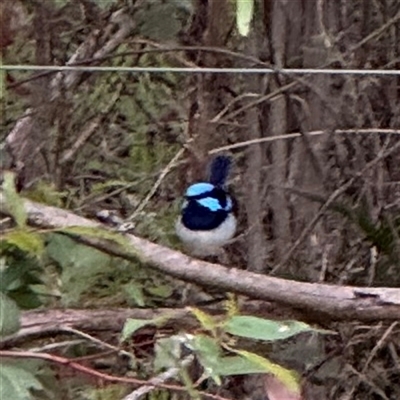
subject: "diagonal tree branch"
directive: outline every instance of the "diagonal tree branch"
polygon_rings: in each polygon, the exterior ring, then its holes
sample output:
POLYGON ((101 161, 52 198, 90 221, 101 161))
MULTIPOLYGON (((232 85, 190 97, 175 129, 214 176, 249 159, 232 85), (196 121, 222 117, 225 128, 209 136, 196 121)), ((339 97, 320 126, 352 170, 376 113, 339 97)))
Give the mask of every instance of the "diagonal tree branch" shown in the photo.
MULTIPOLYGON (((208 287, 216 287, 223 290, 245 295, 249 298, 276 302, 305 312, 315 318, 322 317, 326 320, 360 319, 365 321, 378 320, 398 320, 400 316, 400 289, 392 288, 368 288, 299 282, 272 277, 210 263, 191 258, 181 253, 159 245, 133 235, 125 234, 130 246, 123 248, 118 244, 98 238, 79 236, 74 238, 85 244, 92 246, 115 256, 122 257, 129 260, 139 260, 150 267, 174 277, 185 281, 208 287)), ((65 210, 36 203, 26 200, 25 205, 30 224, 42 228, 59 229, 72 226, 103 227, 100 223, 84 218, 65 210)), ((0 208, 2 212, 9 215, 4 195, 0 191, 0 208)))

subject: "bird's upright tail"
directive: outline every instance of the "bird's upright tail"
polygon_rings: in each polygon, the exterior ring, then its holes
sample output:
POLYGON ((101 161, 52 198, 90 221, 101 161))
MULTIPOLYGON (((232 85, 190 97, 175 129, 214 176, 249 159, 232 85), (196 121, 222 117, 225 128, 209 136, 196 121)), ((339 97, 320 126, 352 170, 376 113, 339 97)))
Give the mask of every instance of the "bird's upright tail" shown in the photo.
POLYGON ((215 157, 212 161, 210 166, 210 170, 209 181, 213 185, 221 187, 225 184, 230 171, 230 169, 232 162, 231 158, 227 156, 220 155, 215 157))

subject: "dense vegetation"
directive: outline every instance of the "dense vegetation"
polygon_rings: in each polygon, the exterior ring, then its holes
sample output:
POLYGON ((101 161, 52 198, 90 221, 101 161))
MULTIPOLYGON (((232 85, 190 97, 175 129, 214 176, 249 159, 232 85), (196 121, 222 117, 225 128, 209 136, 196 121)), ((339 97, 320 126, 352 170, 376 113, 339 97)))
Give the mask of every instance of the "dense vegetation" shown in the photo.
POLYGON ((68 71, 30 71, 23 65, 50 65, 132 67, 206 67, 267 68, 400 69, 400 5, 397 0, 362 0, 351 2, 332 0, 258 0, 246 2, 223 0, 15 0, 0 3, 0 30, 1 64, 22 66, 15 70, 0 71, 2 193, 8 202, 8 211, 2 214, 0 253, 0 320, 2 349, 15 350, 4 362, 3 377, 16 400, 36 398, 121 399, 133 390, 132 376, 145 380, 184 361, 175 387, 163 386, 149 396, 165 396, 167 392, 198 399, 207 392, 223 398, 253 398, 288 399, 278 391, 288 388, 294 393, 301 387, 305 399, 400 399, 400 328, 396 322, 341 322, 282 308, 262 305, 253 313, 264 318, 245 320, 235 295, 208 313, 183 307, 211 298, 198 288, 188 298, 186 284, 148 268, 140 259, 119 257, 83 243, 78 238, 85 235, 127 246, 121 235, 89 228, 53 229, 39 224, 33 229, 22 204, 22 197, 95 220, 109 210, 117 224, 129 224, 128 232, 170 248, 181 249, 173 232, 181 194, 187 183, 203 177, 210 155, 220 152, 231 154, 235 163, 230 185, 238 200, 240 227, 238 238, 227 250, 227 266, 296 281, 368 287, 400 288, 399 205, 399 79, 397 75, 313 74, 228 74, 68 71), (28 319, 34 309, 49 313, 69 308, 83 312, 78 332, 57 329, 73 315, 61 314, 58 328, 50 325, 36 333, 18 337, 19 313, 28 319), (91 372, 32 360, 20 362, 14 353, 18 350, 46 352, 74 360, 91 372), (194 350, 196 362, 177 350, 183 332, 197 333, 186 345, 194 350), (180 310, 178 321, 166 317, 159 309, 180 310), (106 374, 128 379, 120 382, 100 375, 102 367, 106 374), (287 327, 271 320, 298 319, 287 327), (273 373, 284 388, 265 375, 266 370, 273 373), (130 309, 149 314, 123 314, 130 309), (247 33, 246 20, 252 20, 247 33))

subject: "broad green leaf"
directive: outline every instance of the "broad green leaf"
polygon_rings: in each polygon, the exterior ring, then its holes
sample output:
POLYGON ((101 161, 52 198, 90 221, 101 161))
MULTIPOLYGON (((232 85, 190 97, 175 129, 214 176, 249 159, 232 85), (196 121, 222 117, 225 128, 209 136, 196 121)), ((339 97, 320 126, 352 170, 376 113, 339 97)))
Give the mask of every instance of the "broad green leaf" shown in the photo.
POLYGON ((215 372, 222 376, 238 375, 242 375, 262 373, 266 372, 265 366, 261 365, 241 356, 229 356, 225 357, 221 357, 219 360, 218 365, 215 372))
POLYGON ((300 385, 300 380, 298 374, 294 371, 289 370, 280 366, 280 365, 274 363, 265 358, 253 353, 247 351, 241 350, 233 350, 238 354, 252 363, 259 366, 263 368, 265 373, 271 373, 278 379, 291 391, 295 393, 300 393, 301 388, 300 385))
POLYGON ((41 305, 41 302, 38 291, 34 288, 43 283, 38 277, 39 270, 37 260, 24 254, 19 254, 16 259, 11 256, 4 259, 0 269, 0 292, 4 293, 18 305, 18 307, 26 309, 35 308, 41 305))
POLYGON ((85 273, 92 274, 89 270, 93 268, 93 273, 100 272, 106 268, 110 263, 112 257, 109 256, 98 250, 88 246, 77 243, 72 239, 64 235, 52 235, 48 245, 47 250, 51 258, 58 262, 63 268, 74 267, 81 269, 86 269, 85 273))
POLYGON ((177 366, 179 361, 181 358, 182 343, 186 340, 180 335, 174 335, 170 337, 162 338, 158 339, 155 345, 155 349, 154 368, 156 372, 163 371, 161 370, 172 368, 177 366))
POLYGON ((190 347, 197 353, 198 359, 200 363, 203 367, 207 375, 214 379, 217 384, 220 384, 221 382, 218 372, 218 367, 221 354, 221 348, 217 341, 209 336, 203 335, 195 335, 190 342, 190 347))
POLYGON ((16 190, 14 180, 15 174, 5 170, 4 175, 3 189, 8 210, 14 219, 17 225, 21 228, 26 227, 27 218, 27 214, 25 208, 23 199, 19 195, 16 190))
POLYGON ((32 309, 40 307, 42 305, 42 301, 40 299, 38 294, 28 286, 26 286, 18 290, 9 292, 6 294, 15 301, 18 306, 22 309, 32 309))
POLYGON ((99 227, 71 226, 55 230, 59 232, 64 232, 68 234, 80 236, 87 236, 107 240, 117 243, 124 247, 131 247, 133 252, 133 249, 128 239, 121 234, 116 232, 109 231, 99 227))
POLYGON ((1 259, 0 274, 0 292, 5 293, 10 290, 14 290, 21 286, 21 279, 20 279, 23 274, 18 268, 14 268, 7 264, 5 258, 1 259))
POLYGON ((38 256, 42 255, 44 248, 44 243, 41 235, 35 232, 30 232, 24 229, 16 229, 6 234, 2 239, 24 251, 33 255, 38 256))
POLYGON ((302 322, 292 321, 276 321, 264 319, 252 316, 234 316, 228 320, 224 326, 225 331, 233 335, 254 339, 273 341, 285 339, 298 334, 302 332, 315 331, 312 327, 302 322))
MULTIPOLYGON (((18 331, 20 326, 20 320, 19 322, 20 312, 15 302, 3 293, 0 293, 0 336, 5 336, 10 335, 18 331)), ((4 398, 9 398, 8 396, 4 398)), ((0 395, 0 399, 2 398, 0 395)))
POLYGON ((239 33, 243 36, 247 36, 250 30, 251 22, 253 17, 254 11, 254 0, 236 0, 236 22, 239 33))
POLYGON ((189 307, 189 309, 194 315, 200 323, 201 324, 203 329, 210 331, 213 331, 219 326, 214 317, 209 314, 208 314, 197 308, 191 307, 189 307))
POLYGON ((66 235, 54 234, 50 234, 47 249, 47 254, 62 267, 62 273, 61 278, 62 284, 63 300, 66 305, 70 306, 79 304, 81 295, 93 287, 97 282, 100 275, 113 270, 112 257, 96 249, 77 243, 66 235))
POLYGON ((194 335, 190 343, 192 349, 198 352, 207 357, 214 358, 219 356, 221 349, 217 341, 213 338, 206 335, 201 334, 197 335, 194 335))
POLYGON ((156 320, 152 319, 149 320, 139 319, 128 318, 125 323, 122 331, 120 341, 122 342, 128 339, 130 339, 133 334, 140 329, 145 326, 154 325, 156 325, 156 320))
POLYGON ((146 320, 147 319, 138 319, 128 318, 125 323, 122 331, 120 341, 122 342, 130 338, 136 331, 145 326, 149 326, 150 325, 159 327, 164 325, 167 321, 174 317, 174 314, 165 314, 155 318, 146 320))
POLYGON ((32 400, 31 390, 43 390, 43 386, 33 373, 26 369, 20 366, 17 363, 7 362, 2 359, 0 367, 0 399, 9 400, 32 400))

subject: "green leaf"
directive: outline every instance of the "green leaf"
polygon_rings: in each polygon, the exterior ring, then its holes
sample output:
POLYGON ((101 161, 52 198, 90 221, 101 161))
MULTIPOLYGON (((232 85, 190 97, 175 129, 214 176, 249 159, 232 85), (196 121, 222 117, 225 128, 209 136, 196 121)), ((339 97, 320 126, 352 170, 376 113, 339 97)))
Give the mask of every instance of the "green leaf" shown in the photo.
MULTIPOLYGON (((10 335, 18 331, 20 326, 20 322, 19 320, 20 316, 20 312, 15 302, 3 293, 0 293, 0 336, 5 336, 10 335)), ((6 398, 13 398, 11 397, 3 397, 6 398)))
POLYGON ((248 359, 241 356, 229 356, 225 357, 220 357, 218 365, 215 372, 222 376, 239 375, 244 375, 261 373, 265 373, 265 367, 259 363, 255 363, 248 359))
POLYGON ((295 372, 282 367, 279 365, 272 362, 265 358, 253 353, 247 351, 241 350, 233 350, 238 354, 250 362, 263 368, 265 373, 271 373, 278 379, 291 391, 297 394, 300 393, 301 388, 300 385, 300 380, 298 374, 295 372))
POLYGON ((55 0, 55 3, 56 7, 61 8, 65 6, 68 2, 68 0, 55 0))
POLYGON ((143 289, 142 285, 139 284, 134 282, 131 282, 124 285, 123 289, 125 293, 128 298, 129 303, 133 303, 133 305, 136 305, 140 307, 144 307, 145 305, 145 297, 143 293, 143 289))
MULTIPOLYGON (((50 234, 47 247, 47 252, 50 258, 57 262, 63 269, 74 266, 80 268, 84 268, 90 261, 93 256, 92 252, 92 248, 76 243, 74 240, 67 236, 59 234, 50 234)), ((96 249, 93 253, 97 253, 96 249)))
POLYGON ((130 339, 133 334, 138 330, 145 326, 153 325, 157 325, 158 320, 152 319, 148 320, 140 319, 136 319, 128 318, 125 323, 122 331, 120 341, 122 342, 128 339, 130 339))
POLYGON ((219 325, 212 315, 210 315, 197 308, 191 307, 189 307, 189 309, 194 315, 200 323, 204 329, 210 331, 214 331, 219 325))
POLYGON ((99 250, 83 245, 77 243, 66 235, 54 234, 50 234, 47 249, 47 254, 62 267, 62 273, 61 277, 62 285, 63 299, 64 303, 70 306, 79 304, 81 295, 96 284, 100 275, 108 271, 112 270, 112 258, 99 250))
POLYGON ((221 355, 221 348, 218 342, 214 339, 208 336, 204 335, 195 335, 190 342, 190 347, 197 353, 199 362, 203 367, 208 376, 214 379, 217 384, 222 384, 218 373, 218 367, 221 355))
POLYGON ((26 272, 24 266, 22 268, 17 264, 12 266, 5 262, 1 264, 0 273, 0 292, 6 293, 7 291, 11 291, 20 288, 23 284, 23 277, 26 272))
POLYGON ((43 304, 39 297, 37 293, 28 286, 27 286, 15 291, 11 291, 7 293, 10 298, 12 298, 21 309, 32 309, 37 308, 43 304))
POLYGON ((157 286, 147 287, 145 288, 148 293, 154 296, 159 297, 164 299, 167 298, 171 297, 172 294, 174 289, 169 285, 165 284, 158 284, 157 286))
POLYGON ((251 22, 253 17, 254 11, 254 0, 236 0, 236 22, 239 33, 243 36, 247 36, 250 30, 251 22))
POLYGON ((26 226, 27 218, 27 214, 25 208, 23 199, 19 195, 16 190, 14 181, 15 175, 13 172, 5 171, 3 175, 4 176, 3 189, 8 210, 18 226, 22 228, 26 226))
POLYGON ((3 237, 5 241, 15 246, 24 251, 33 255, 38 256, 42 255, 44 248, 44 243, 41 235, 35 232, 30 232, 24 229, 17 229, 8 233, 3 237))
POLYGON ((43 283, 38 277, 42 270, 38 268, 38 263, 36 258, 31 257, 25 253, 21 253, 19 249, 13 249, 8 254, 8 256, 2 259, 2 263, 0 269, 0 292, 4 293, 11 299, 15 301, 19 308, 35 308, 41 305, 41 302, 35 287, 43 283))
POLYGON ((130 338, 136 331, 145 326, 149 326, 150 325, 159 327, 163 325, 171 318, 173 318, 173 314, 168 314, 170 315, 165 314, 153 319, 136 319, 128 318, 125 323, 122 331, 120 341, 122 342, 130 338))
POLYGON ((294 321, 274 321, 251 316, 234 316, 228 320, 224 326, 225 331, 233 335, 254 339, 273 341, 285 339, 298 334, 302 332, 315 331, 312 327, 302 322, 294 321))
POLYGON ((179 361, 181 357, 181 346, 184 339, 181 335, 174 335, 170 337, 161 338, 156 341, 155 348, 154 368, 156 372, 157 372, 177 366, 179 361))
POLYGON ((20 366, 16 363, 9 363, 2 360, 0 366, 0 399, 19 400, 32 400, 33 398, 30 391, 33 389, 38 390, 43 390, 43 386, 33 373, 20 366))

